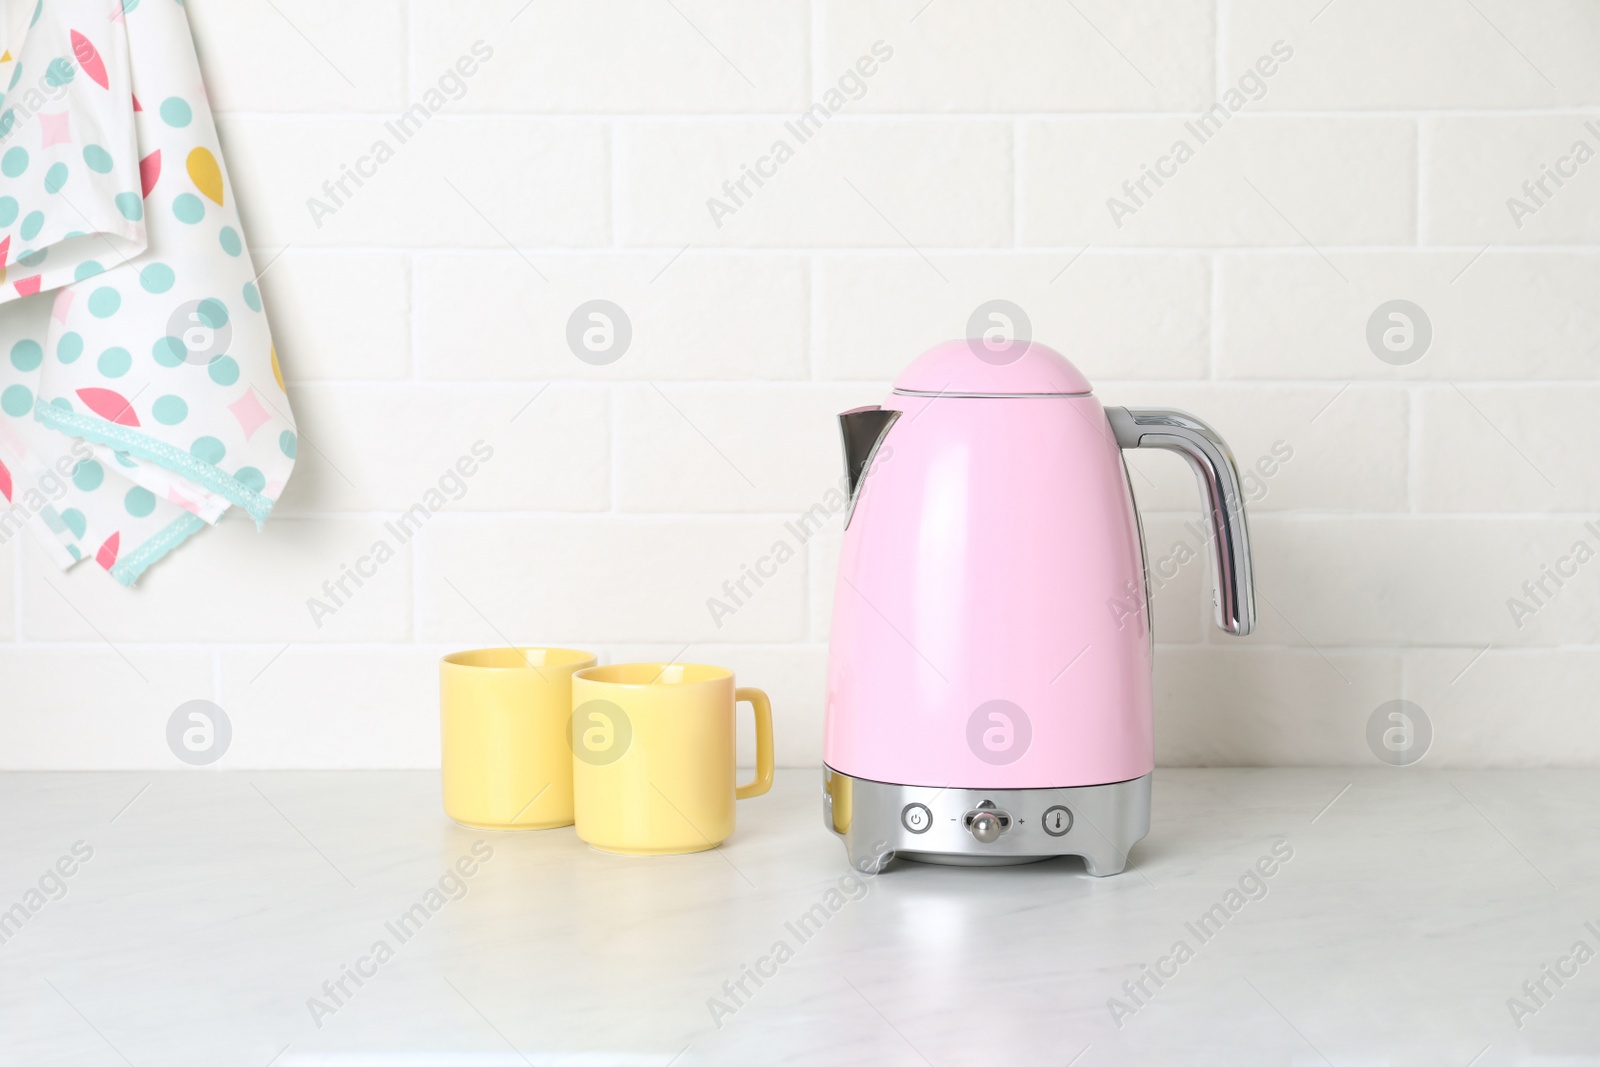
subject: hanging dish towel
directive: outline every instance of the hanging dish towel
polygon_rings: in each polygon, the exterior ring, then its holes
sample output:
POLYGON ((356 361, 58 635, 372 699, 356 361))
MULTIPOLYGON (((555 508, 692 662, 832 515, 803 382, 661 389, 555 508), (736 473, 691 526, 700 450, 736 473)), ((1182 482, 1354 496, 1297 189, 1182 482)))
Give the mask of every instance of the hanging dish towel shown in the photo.
POLYGON ((297 437, 183 7, 178 0, 4 0, 6 41, 0 60, 0 150, 0 496, 1 538, 28 524, 61 568, 92 557, 118 581, 131 586, 149 565, 236 504, 262 524, 293 469, 297 437))

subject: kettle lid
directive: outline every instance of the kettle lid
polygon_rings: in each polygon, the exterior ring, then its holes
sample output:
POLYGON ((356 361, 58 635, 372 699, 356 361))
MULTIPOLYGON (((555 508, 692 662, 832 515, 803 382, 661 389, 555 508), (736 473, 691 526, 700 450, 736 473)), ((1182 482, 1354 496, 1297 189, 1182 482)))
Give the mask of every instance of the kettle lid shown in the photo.
POLYGON ((1093 386, 1072 363, 1055 350, 1036 342, 1018 340, 997 347, 979 339, 945 341, 919 356, 893 381, 894 392, 950 396, 1058 396, 1089 395, 1093 386))

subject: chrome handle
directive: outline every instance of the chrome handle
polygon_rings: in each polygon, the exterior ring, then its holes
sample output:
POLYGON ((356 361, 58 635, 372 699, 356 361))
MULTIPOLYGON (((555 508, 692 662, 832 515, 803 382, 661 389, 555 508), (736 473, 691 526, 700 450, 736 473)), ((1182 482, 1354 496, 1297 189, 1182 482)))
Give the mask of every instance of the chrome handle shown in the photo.
POLYGON ((1181 453, 1193 468, 1209 506, 1213 539, 1215 621, 1219 629, 1241 637, 1253 631, 1256 619, 1249 534, 1239 474, 1230 449, 1221 436, 1200 418, 1175 409, 1109 407, 1105 411, 1120 448, 1159 448, 1181 453))

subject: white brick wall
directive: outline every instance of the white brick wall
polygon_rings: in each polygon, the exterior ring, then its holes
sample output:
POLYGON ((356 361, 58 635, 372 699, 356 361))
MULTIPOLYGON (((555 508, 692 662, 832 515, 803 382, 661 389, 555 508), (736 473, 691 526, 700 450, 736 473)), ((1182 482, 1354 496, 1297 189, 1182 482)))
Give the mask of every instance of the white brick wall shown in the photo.
POLYGON ((838 524, 821 532, 720 627, 704 606, 840 476, 834 412, 878 399, 903 364, 997 296, 1026 308, 1037 336, 1075 359, 1108 402, 1182 405, 1215 422, 1252 476, 1261 632, 1237 642, 1211 630, 1205 564, 1171 564, 1199 509, 1191 477, 1170 455, 1133 458, 1153 566, 1169 570, 1156 595, 1159 758, 1170 765, 1369 762, 1364 726, 1378 704, 1406 697, 1433 721, 1433 765, 1600 765, 1600 561, 1585 564, 1518 626, 1506 604, 1569 552, 1600 512, 1600 159, 1564 165, 1578 139, 1600 152, 1600 8, 1586 0, 1214 0, 1010 0, 674 0, 277 0, 275 5, 189 0, 229 158, 303 433, 300 470, 265 533, 231 520, 157 567, 131 595, 87 567, 62 577, 32 544, 0 544, 0 767, 172 767, 164 723, 183 699, 220 701, 236 728, 224 767, 425 767, 437 761, 435 662, 444 650, 512 641, 590 646, 608 660, 672 656, 723 663, 774 694, 781 762, 816 763, 838 524), (494 450, 454 500, 319 627, 305 608, 481 440, 494 450), (306 206, 481 39, 495 50, 452 100, 320 226, 306 206), (717 225, 706 207, 880 42, 888 46, 834 117, 717 225), (1217 98, 1240 85, 1252 99, 1118 220, 1108 210, 1217 98), (634 336, 621 360, 593 367, 567 349, 568 316, 596 297, 625 308, 634 336), (1421 361, 1394 367, 1368 348, 1368 318, 1393 298, 1421 305, 1434 335, 1421 361), (1519 222, 1505 203, 1549 168, 1565 167, 1519 222))

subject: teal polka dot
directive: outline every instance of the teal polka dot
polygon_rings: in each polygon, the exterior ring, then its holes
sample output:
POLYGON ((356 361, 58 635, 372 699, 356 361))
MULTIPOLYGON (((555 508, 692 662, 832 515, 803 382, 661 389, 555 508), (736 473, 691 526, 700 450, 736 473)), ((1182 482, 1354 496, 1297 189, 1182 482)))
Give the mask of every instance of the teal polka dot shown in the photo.
POLYGON ((192 121, 192 109, 181 97, 168 97, 160 106, 160 114, 162 118, 168 125, 179 128, 187 126, 192 121))
POLYGON ((57 357, 62 364, 70 364, 80 357, 84 348, 82 336, 75 332, 67 332, 58 340, 57 351, 57 357))
POLYGON ((75 78, 75 70, 71 62, 62 57, 57 57, 48 64, 45 77, 47 84, 53 87, 60 87, 68 84, 75 78))
POLYGON ((91 313, 98 318, 109 318, 119 310, 121 303, 120 293, 114 288, 107 286, 96 289, 89 297, 88 306, 91 313))
POLYGON ((113 455, 118 465, 124 468, 134 468, 138 466, 137 462, 125 453, 116 451, 113 455))
POLYGON ((82 512, 74 508, 68 508, 60 513, 60 518, 76 538, 82 538, 86 531, 86 519, 82 512))
POLYGON ((259 470, 253 467, 246 466, 239 469, 233 477, 248 488, 259 493, 265 486, 265 477, 259 470))
POLYGON ((43 349, 39 343, 30 339, 24 339, 13 345, 10 354, 11 363, 19 371, 28 372, 38 368, 43 359, 43 349))
POLYGON ((97 368, 102 375, 108 378, 117 378, 127 373, 132 363, 131 355, 126 349, 119 347, 106 348, 97 361, 97 368))
POLYGON ((2 196, 0 200, 0 227, 8 227, 17 219, 19 212, 19 207, 17 201, 9 196, 2 196))
POLYGON ((136 518, 143 518, 149 515, 154 511, 157 501, 155 495, 148 489, 141 487, 134 487, 127 492, 124 499, 124 506, 128 513, 136 518))
POLYGON ((44 248, 34 251, 28 251, 21 253, 18 257, 18 263, 28 267, 36 267, 42 265, 48 257, 49 249, 44 248))
POLYGON ((188 193, 183 193, 175 198, 172 205, 173 213, 178 220, 187 224, 196 224, 203 219, 205 211, 203 203, 198 197, 188 193))
POLYGON ((96 144, 89 144, 83 150, 82 155, 87 166, 96 173, 105 174, 111 172, 113 165, 113 159, 107 150, 96 144))
POLYGON ((164 425, 175 425, 185 420, 188 413, 187 403, 180 397, 170 394, 157 398, 152 407, 152 412, 156 420, 164 425))
POLYGON ((157 340, 153 347, 153 355, 157 363, 164 367, 176 367, 182 365, 185 361, 188 353, 184 342, 179 338, 167 336, 157 340))
POLYGON ((71 476, 75 486, 84 492, 93 491, 102 483, 104 476, 104 470, 98 462, 92 459, 80 461, 75 467, 71 476))
POLYGON ((20 231, 22 236, 25 240, 31 240, 38 235, 44 225, 45 217, 41 211, 32 211, 23 220, 20 231))
POLYGON ((262 310, 260 295, 257 286, 252 282, 245 285, 243 291, 243 296, 246 304, 252 311, 259 312, 262 310))
POLYGON ((66 184, 69 176, 69 169, 64 162, 57 162, 50 167, 46 174, 45 181, 45 188, 48 193, 53 195, 59 192, 66 184))
POLYGON ((220 300, 208 298, 201 301, 197 307, 195 313, 203 325, 211 329, 220 329, 228 324, 229 317, 226 307, 220 300))
POLYGON ((281 433, 279 440, 279 447, 283 454, 290 459, 295 459, 297 452, 297 438, 293 431, 286 430, 281 433))
POLYGON ((80 264, 74 271, 75 280, 81 281, 104 272, 104 267, 96 261, 89 260, 80 264))
POLYGON ((114 201, 121 214, 130 221, 139 221, 143 216, 143 201, 137 194, 130 192, 122 192, 115 196, 114 201))
POLYGON ((10 416, 19 417, 25 415, 33 409, 34 403, 32 391, 25 386, 19 384, 8 387, 0 396, 0 409, 10 416))
POLYGON ((15 113, 13 109, 6 109, 3 114, 0 114, 0 138, 8 136, 15 124, 15 113))
POLYGON ((151 263, 141 270, 140 278, 141 284, 146 291, 155 294, 165 293, 173 286, 175 278, 174 273, 170 267, 163 263, 151 263))
POLYGON ((231 227, 225 225, 219 233, 219 240, 224 251, 231 256, 238 256, 242 250, 242 241, 238 232, 231 227))
POLYGON ((67 550, 74 561, 80 561, 82 558, 82 554, 76 545, 68 544, 67 550))
POLYGON ((199 460, 214 465, 219 464, 225 455, 226 449, 222 442, 215 437, 203 436, 194 441, 190 449, 191 453, 199 460))
POLYGON ((213 381, 220 385, 230 386, 236 383, 239 377, 239 366, 233 358, 225 355, 219 355, 211 360, 208 366, 208 372, 213 381))
POLYGON ((18 146, 7 151, 0 159, 0 172, 9 177, 17 177, 26 171, 29 163, 29 155, 25 148, 18 146))
POLYGON ((67 412, 73 412, 72 404, 64 397, 56 397, 49 402, 51 406, 67 412))
POLYGON ((8 88, 13 88, 17 85, 21 78, 23 70, 23 66, 20 61, 16 63, 8 88))
POLYGON ((139 0, 121 0, 124 13, 131 13, 138 6, 139 0))

